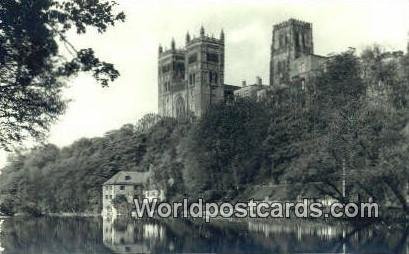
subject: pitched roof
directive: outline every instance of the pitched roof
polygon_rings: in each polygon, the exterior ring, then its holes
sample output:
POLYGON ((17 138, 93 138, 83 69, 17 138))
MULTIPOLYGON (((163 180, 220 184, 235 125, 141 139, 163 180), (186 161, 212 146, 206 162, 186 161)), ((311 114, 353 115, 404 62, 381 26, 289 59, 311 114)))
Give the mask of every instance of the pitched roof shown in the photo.
POLYGON ((102 185, 132 185, 143 184, 147 183, 148 180, 151 175, 151 171, 144 172, 124 171, 120 171, 102 185))

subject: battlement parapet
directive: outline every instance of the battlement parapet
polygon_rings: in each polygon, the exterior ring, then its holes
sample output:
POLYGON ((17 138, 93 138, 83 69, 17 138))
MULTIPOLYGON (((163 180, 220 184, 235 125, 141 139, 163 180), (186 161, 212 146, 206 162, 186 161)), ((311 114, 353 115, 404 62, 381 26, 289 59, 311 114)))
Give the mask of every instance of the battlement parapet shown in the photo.
POLYGON ((274 30, 282 29, 283 28, 292 25, 300 26, 305 28, 310 29, 312 28, 312 23, 307 22, 291 18, 291 19, 284 21, 280 23, 276 24, 273 26, 274 30))
POLYGON ((159 58, 167 57, 168 56, 173 55, 177 55, 184 56, 186 54, 186 50, 183 48, 179 49, 164 49, 164 51, 160 52, 159 53, 159 58))

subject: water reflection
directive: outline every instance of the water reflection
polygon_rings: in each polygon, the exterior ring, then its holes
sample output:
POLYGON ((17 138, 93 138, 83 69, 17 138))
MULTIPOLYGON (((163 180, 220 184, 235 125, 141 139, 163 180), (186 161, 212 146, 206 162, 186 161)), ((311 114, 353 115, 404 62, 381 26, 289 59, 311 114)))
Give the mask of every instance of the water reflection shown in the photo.
POLYGON ((165 241, 165 230, 163 226, 153 222, 144 222, 120 218, 116 220, 104 219, 103 222, 103 244, 116 253, 151 253, 152 248, 157 244, 165 241))
MULTIPOLYGON (((0 219, 0 238, 2 234, 2 225, 4 222, 5 221, 0 219)), ((4 250, 4 248, 2 246, 1 239, 0 242, 0 254, 2 254, 4 250)))
POLYGON ((329 225, 316 222, 303 223, 290 223, 288 221, 278 224, 271 224, 252 222, 248 224, 249 231, 261 234, 261 239, 279 239, 284 236, 284 241, 275 241, 275 247, 280 246, 280 250, 284 253, 310 252, 341 253, 404 253, 408 254, 409 244, 408 236, 409 232, 407 225, 370 225, 355 227, 344 225, 329 225))
POLYGON ((0 229, 0 254, 56 254, 73 253, 77 254, 142 253, 314 253, 397 253, 409 254, 408 237, 408 227, 403 225, 375 225, 364 227, 354 227, 342 225, 328 225, 316 222, 295 222, 286 221, 270 223, 262 222, 246 222, 238 223, 230 221, 226 222, 219 221, 209 224, 200 221, 194 222, 179 220, 145 221, 120 218, 115 220, 60 218, 14 219, 5 219, 0 229))

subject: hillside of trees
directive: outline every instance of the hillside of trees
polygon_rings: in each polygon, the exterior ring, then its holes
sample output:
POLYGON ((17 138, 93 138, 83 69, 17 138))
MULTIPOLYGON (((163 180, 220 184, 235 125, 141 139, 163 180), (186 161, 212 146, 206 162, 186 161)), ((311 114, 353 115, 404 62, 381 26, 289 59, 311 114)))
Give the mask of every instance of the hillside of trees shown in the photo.
MULTIPOLYGON (((409 176, 408 130, 409 116, 409 84, 408 57, 392 58, 378 47, 366 49, 359 57, 351 50, 331 57, 327 64, 325 72, 320 73, 304 90, 296 84, 275 89, 264 100, 238 99, 233 102, 214 106, 200 119, 174 119, 148 114, 137 123, 125 125, 120 129, 108 132, 102 137, 78 140, 68 147, 60 148, 50 144, 11 156, 0 177, 0 211, 6 214, 20 213, 87 212, 99 213, 101 209, 101 185, 117 172, 121 170, 145 171, 152 167, 156 182, 166 190, 168 198, 175 200, 187 197, 194 199, 200 197, 210 200, 235 200, 244 199, 255 195, 257 186, 285 186, 294 195, 313 193, 330 196, 344 201, 358 197, 365 198, 372 197, 382 204, 388 204, 409 213, 407 200, 409 176), (344 196, 341 184, 342 179, 346 179, 346 192, 344 196)), ((266 191, 266 196, 275 196, 274 190, 266 191)))

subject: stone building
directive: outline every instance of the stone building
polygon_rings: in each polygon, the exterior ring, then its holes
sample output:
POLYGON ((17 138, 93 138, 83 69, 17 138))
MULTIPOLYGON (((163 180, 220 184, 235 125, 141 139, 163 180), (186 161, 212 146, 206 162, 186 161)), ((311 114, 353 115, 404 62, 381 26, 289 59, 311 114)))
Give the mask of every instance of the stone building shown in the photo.
POLYGON ((170 49, 166 50, 160 45, 159 50, 158 73, 158 103, 159 115, 173 117, 177 118, 185 116, 189 113, 193 113, 196 116, 201 116, 210 105, 224 102, 235 86, 229 86, 224 84, 224 46, 225 36, 222 30, 218 39, 205 34, 205 29, 201 27, 199 37, 192 38, 188 32, 186 36, 185 46, 181 49, 177 49, 174 40, 172 40, 170 49))
POLYGON ((126 199, 126 203, 130 204, 132 207, 135 199, 141 200, 145 198, 153 199, 152 194, 156 194, 158 199, 163 200, 164 198, 164 191, 158 188, 154 189, 150 183, 151 171, 143 172, 120 171, 116 174, 110 179, 103 184, 102 188, 103 198, 102 196, 103 203, 102 201, 103 206, 102 215, 105 217, 115 217, 121 213, 115 206, 115 199, 122 198, 126 199))
MULTIPOLYGON (((172 40, 170 49, 165 50, 161 45, 159 48, 158 71, 158 101, 159 115, 178 118, 192 114, 199 117, 204 114, 210 105, 234 100, 234 97, 254 97, 258 99, 269 96, 270 92, 285 87, 299 87, 303 90, 307 88, 307 84, 320 72, 325 70, 329 57, 322 56, 314 54, 314 46, 312 24, 307 22, 294 19, 289 20, 273 25, 270 60, 269 86, 257 83, 252 85, 239 87, 224 84, 225 50, 225 35, 222 30, 218 39, 205 34, 205 29, 201 27, 199 37, 192 37, 187 32, 184 48, 176 48, 175 40, 172 40)), ((400 53, 394 52, 388 59, 401 59, 400 53)))
MULTIPOLYGON (((239 87, 224 84, 225 50, 225 36, 222 30, 218 39, 205 34, 205 29, 201 27, 199 37, 192 38, 187 32, 184 48, 177 48, 174 40, 172 40, 170 49, 165 50, 162 46, 159 46, 158 71, 158 103, 159 115, 178 118, 183 117, 191 113, 196 116, 202 116, 210 105, 230 101, 235 95, 242 96, 247 94, 253 96, 257 93, 263 93, 266 88, 256 84, 246 87, 239 87)), ((312 24, 293 19, 274 25, 272 40, 270 66, 270 87, 286 85, 297 82, 303 87, 313 73, 321 69, 327 58, 322 56, 314 55, 312 24)))
POLYGON ((320 56, 314 54, 314 49, 312 28, 312 24, 294 19, 290 19, 286 21, 273 26, 273 31, 271 48, 270 69, 270 86, 276 86, 289 85, 290 83, 299 82, 304 89, 305 84, 312 75, 323 68, 327 59, 326 57, 320 56))
POLYGON ((267 88, 269 86, 262 84, 262 80, 260 77, 256 77, 256 83, 248 85, 246 81, 244 81, 242 82, 242 86, 241 88, 234 91, 234 96, 243 98, 245 97, 249 98, 258 99, 258 92, 267 88))

